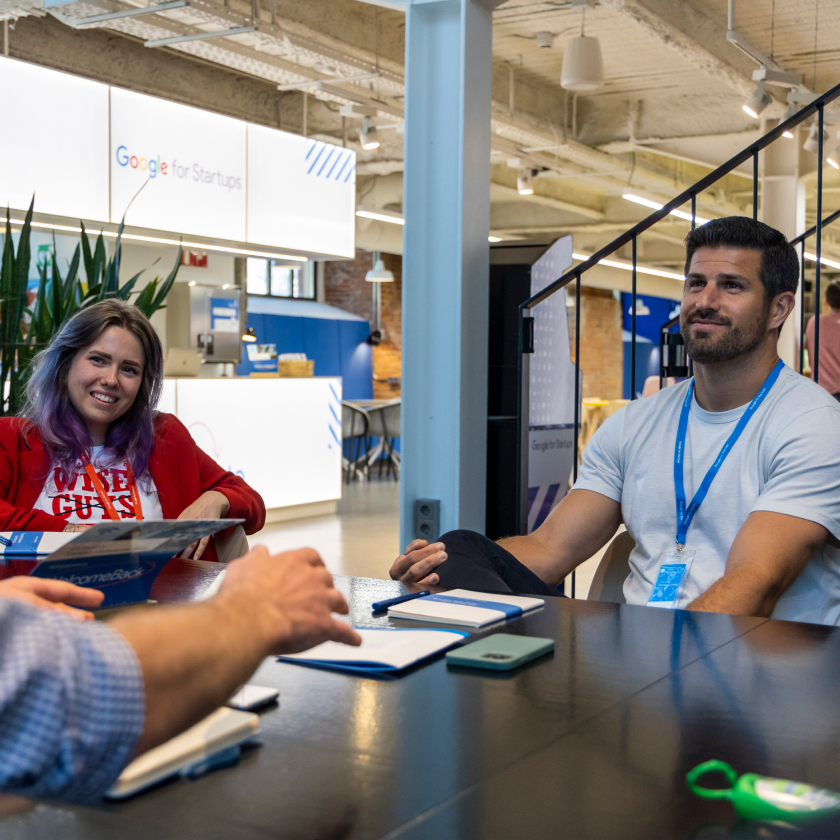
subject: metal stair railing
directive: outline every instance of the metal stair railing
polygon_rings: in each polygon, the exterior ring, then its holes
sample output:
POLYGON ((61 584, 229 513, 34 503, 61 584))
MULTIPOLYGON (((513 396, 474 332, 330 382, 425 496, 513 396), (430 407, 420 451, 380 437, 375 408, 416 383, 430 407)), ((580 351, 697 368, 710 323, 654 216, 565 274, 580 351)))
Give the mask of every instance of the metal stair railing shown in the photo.
POLYGON ((696 226, 696 197, 752 157, 753 169, 753 218, 758 218, 759 153, 789 131, 816 114, 818 127, 817 171, 817 225, 790 241, 795 245, 800 245, 803 281, 800 287, 800 371, 804 357, 802 342, 804 330, 804 281, 805 241, 814 235, 816 272, 815 289, 816 308, 813 370, 814 382, 818 380, 819 323, 822 228, 840 217, 840 210, 822 219, 825 116, 825 106, 840 96, 840 85, 836 85, 749 146, 569 271, 521 304, 519 308, 519 356, 517 422, 517 534, 523 534, 527 530, 528 506, 529 357, 534 351, 534 319, 530 314, 531 310, 575 280, 575 390, 573 479, 577 480, 578 464, 577 442, 580 426, 581 397, 580 388, 580 277, 628 243, 632 247, 631 308, 631 398, 635 399, 637 240, 640 235, 687 202, 691 203, 691 228, 696 226))

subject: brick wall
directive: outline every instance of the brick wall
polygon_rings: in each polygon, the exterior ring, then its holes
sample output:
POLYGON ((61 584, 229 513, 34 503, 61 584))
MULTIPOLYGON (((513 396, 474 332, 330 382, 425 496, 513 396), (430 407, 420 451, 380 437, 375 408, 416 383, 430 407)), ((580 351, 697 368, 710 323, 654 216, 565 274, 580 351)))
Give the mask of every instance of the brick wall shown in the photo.
MULTIPOLYGON (((623 354, 621 305, 613 296, 612 291, 581 287, 581 369, 583 373, 583 398, 621 399, 623 388, 623 354)), ((571 356, 574 362, 575 342, 574 307, 568 307, 571 356)))
MULTIPOLYGON (((389 399, 401 396, 400 386, 389 384, 386 379, 401 377, 401 307, 402 297, 401 256, 382 253, 382 258, 386 268, 394 274, 394 283, 381 283, 381 318, 385 340, 372 349, 374 399, 389 399)), ((324 272, 325 302, 373 322, 373 285, 364 280, 366 272, 372 268, 372 252, 357 250, 355 260, 326 262, 324 272)))

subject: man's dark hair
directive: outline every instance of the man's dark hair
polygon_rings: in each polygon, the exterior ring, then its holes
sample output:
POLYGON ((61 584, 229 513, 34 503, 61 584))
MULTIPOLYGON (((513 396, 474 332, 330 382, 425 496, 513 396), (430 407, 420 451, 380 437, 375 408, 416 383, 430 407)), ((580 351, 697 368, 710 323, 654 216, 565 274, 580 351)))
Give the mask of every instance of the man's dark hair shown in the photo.
POLYGON ((840 282, 836 281, 832 281, 827 284, 825 292, 825 297, 828 304, 833 310, 840 310, 840 282))
POLYGON ((696 228, 688 234, 685 240, 686 250, 685 272, 687 277, 694 252, 701 247, 716 248, 728 247, 755 250, 763 253, 759 277, 765 288, 768 301, 782 292, 797 292, 800 268, 796 252, 781 232, 759 221, 744 216, 732 216, 712 220, 696 228))

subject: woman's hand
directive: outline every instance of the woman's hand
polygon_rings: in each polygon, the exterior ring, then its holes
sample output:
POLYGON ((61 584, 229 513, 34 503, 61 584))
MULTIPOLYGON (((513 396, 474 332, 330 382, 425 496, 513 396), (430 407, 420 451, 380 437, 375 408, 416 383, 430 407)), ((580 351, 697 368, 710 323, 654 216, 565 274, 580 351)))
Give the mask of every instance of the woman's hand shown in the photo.
POLYGON ((63 530, 63 532, 83 532, 90 528, 95 526, 92 524, 68 523, 63 530))
POLYGON ((16 576, 0 581, 0 598, 14 598, 38 607, 63 612, 78 620, 90 620, 94 617, 92 613, 82 609, 75 609, 67 604, 79 607, 98 607, 104 599, 104 595, 101 591, 77 586, 68 582, 51 579, 35 578, 28 576, 16 576))
MULTIPOLYGON (((225 518, 230 508, 229 500, 225 495, 217 491, 211 490, 205 492, 194 502, 181 512, 177 519, 184 520, 219 519, 225 518)), ((207 536, 185 549, 179 557, 185 559, 200 559, 206 548, 211 536, 207 536)))

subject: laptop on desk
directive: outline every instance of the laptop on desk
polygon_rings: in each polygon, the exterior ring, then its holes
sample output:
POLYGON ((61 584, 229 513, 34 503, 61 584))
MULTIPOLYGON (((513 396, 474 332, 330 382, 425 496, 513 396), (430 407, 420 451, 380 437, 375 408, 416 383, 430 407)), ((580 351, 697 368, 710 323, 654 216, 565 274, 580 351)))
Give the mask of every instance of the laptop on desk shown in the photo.
POLYGON ((202 360, 201 356, 192 348, 180 348, 172 347, 168 349, 164 367, 164 376, 192 377, 197 377, 200 371, 202 360))

